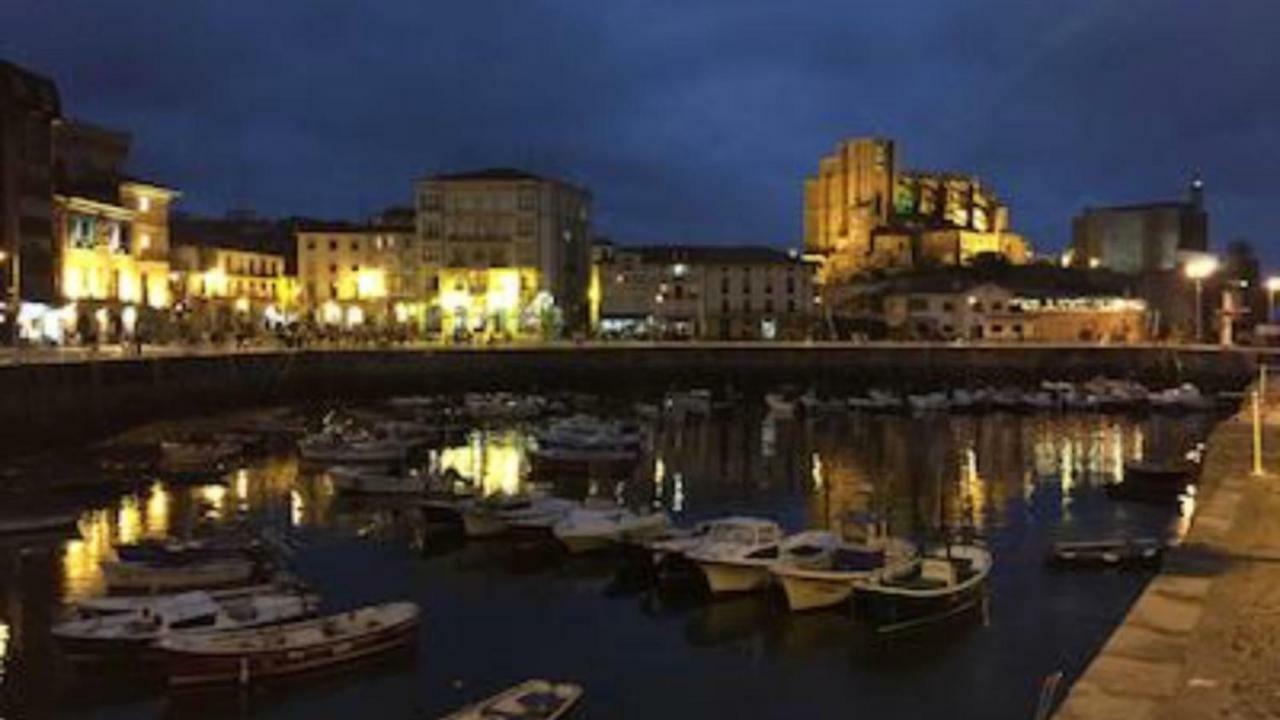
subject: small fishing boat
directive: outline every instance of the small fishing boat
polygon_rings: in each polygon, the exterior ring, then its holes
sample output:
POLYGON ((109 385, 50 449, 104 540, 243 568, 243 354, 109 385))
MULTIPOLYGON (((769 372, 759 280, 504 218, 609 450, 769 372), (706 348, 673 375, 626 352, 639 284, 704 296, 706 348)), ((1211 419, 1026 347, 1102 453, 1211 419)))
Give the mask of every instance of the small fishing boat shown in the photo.
POLYGON ((1192 462, 1178 460, 1172 461, 1133 461, 1124 463, 1124 476, 1125 482, 1135 482, 1159 485, 1175 486, 1180 489, 1188 483, 1192 481, 1197 468, 1192 462))
POLYGON ((1046 560, 1048 565, 1055 568, 1136 568, 1157 566, 1161 561, 1167 546, 1163 541, 1155 538, 1113 538, 1100 540, 1055 542, 1046 560))
POLYGON ((918 564, 918 552, 913 543, 872 531, 864 538, 849 540, 827 531, 811 531, 795 537, 787 557, 768 567, 774 579, 782 588, 789 609, 796 612, 836 606, 850 600, 857 583, 866 579, 876 572, 886 572, 896 576, 912 572, 918 564))
POLYGON ((922 413, 945 412, 950 408, 950 400, 947 393, 939 391, 930 393, 910 395, 907 400, 910 409, 915 413, 922 413))
POLYGON ((784 534, 780 526, 771 520, 747 517, 726 518, 712 528, 702 541, 684 553, 685 558, 699 567, 712 594, 760 590, 768 585, 770 577, 768 568, 785 554, 788 546, 784 545, 784 534))
POLYGON ((175 634, 230 631, 275 624, 304 618, 315 614, 320 602, 319 595, 294 593, 258 594, 216 598, 205 592, 196 591, 163 598, 154 598, 130 611, 72 620, 55 625, 51 631, 67 656, 74 658, 89 658, 142 649, 161 638, 175 634))
POLYGON ((865 610, 881 632, 892 632, 911 629, 952 617, 975 607, 985 599, 985 585, 992 567, 992 556, 986 548, 969 544, 951 544, 923 553, 918 564, 909 573, 899 573, 888 568, 858 582, 855 587, 855 601, 865 610))
POLYGON ((340 666, 416 645, 416 632, 420 615, 419 606, 410 602, 393 602, 358 609, 326 617, 246 630, 211 633, 171 635, 155 643, 169 685, 174 687, 225 684, 247 685, 340 666))
POLYGON ((463 708, 441 720, 555 720, 565 717, 581 699, 584 693, 582 686, 576 684, 539 679, 528 680, 477 703, 463 708))
POLYGON ((124 593, 160 593, 233 586, 247 583, 251 580, 257 565, 249 559, 219 559, 174 565, 159 563, 112 561, 103 561, 101 566, 106 584, 110 591, 124 593))
POLYGON ((398 441, 374 438, 370 436, 327 430, 318 434, 307 436, 298 442, 299 455, 304 462, 320 464, 339 465, 370 464, 392 464, 404 462, 409 449, 406 444, 398 441))
POLYGON ((549 529, 578 505, 574 502, 562 498, 519 495, 500 495, 486 498, 472 504, 462 512, 464 531, 468 537, 477 538, 498 536, 514 529, 549 529))
POLYGON ((670 517, 664 512, 637 513, 615 505, 611 507, 585 507, 573 509, 552 527, 553 534, 566 548, 571 553, 583 553, 606 548, 618 542, 631 541, 641 541, 646 537, 659 533, 669 527, 670 517))
POLYGON ((823 397, 819 396, 816 391, 810 390, 799 398, 798 402, 806 416, 822 416, 842 414, 849 410, 849 406, 843 399, 823 397))
POLYGON ((231 559, 252 559, 257 556, 261 549, 256 542, 245 542, 230 539, 205 541, 197 540, 185 541, 169 539, 165 540, 144 540, 133 543, 115 545, 114 549, 117 559, 124 562, 172 566, 231 559))
MULTIPOLYGON (((168 602, 186 593, 174 593, 155 595, 109 595, 85 598, 75 602, 71 609, 71 617, 83 619, 99 616, 126 613, 135 613, 155 604, 168 602)), ((225 589, 199 591, 206 594, 216 602, 233 601, 258 595, 301 594, 306 591, 306 586, 296 580, 283 578, 276 581, 225 589)))

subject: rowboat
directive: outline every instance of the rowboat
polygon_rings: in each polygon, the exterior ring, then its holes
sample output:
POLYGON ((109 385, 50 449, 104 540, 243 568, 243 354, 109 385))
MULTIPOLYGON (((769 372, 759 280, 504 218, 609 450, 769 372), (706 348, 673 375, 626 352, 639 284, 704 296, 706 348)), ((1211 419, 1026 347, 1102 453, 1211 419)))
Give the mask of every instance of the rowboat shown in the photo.
POLYGON ((155 646, 169 686, 176 687, 225 684, 248 685, 341 666, 415 646, 420 607, 410 602, 393 602, 365 607, 322 618, 248 630, 194 635, 174 635, 161 639, 155 646))
POLYGON ((500 719, 521 720, 555 720, 565 716, 577 705, 584 693, 583 687, 576 684, 538 679, 526 681, 449 715, 441 720, 496 720, 500 719))
POLYGON ((121 652, 141 650, 161 638, 180 634, 217 632, 257 627, 295 620, 314 615, 320 600, 318 595, 282 592, 223 598, 215 598, 208 593, 197 591, 161 598, 154 598, 132 611, 71 620, 54 626, 52 632, 67 656, 74 659, 103 657, 121 652))
POLYGON ((775 581, 781 586, 789 609, 793 611, 804 611, 841 605, 852 597, 856 584, 878 572, 909 573, 919 561, 915 545, 907 541, 882 534, 872 534, 856 541, 825 531, 810 531, 794 537, 789 554, 768 568, 775 581))
MULTIPOLYGON (((139 612, 143 608, 158 602, 166 602, 178 597, 181 593, 155 595, 110 595, 86 598, 75 602, 72 608, 75 617, 84 618, 107 615, 139 612)), ((292 592, 296 594, 302 592, 305 586, 295 580, 286 580, 282 579, 278 581, 218 590, 203 591, 214 600, 220 602, 258 595, 292 592)))
POLYGON ((0 518, 0 535, 12 535, 39 533, 72 528, 77 524, 78 516, 72 513, 60 513, 58 514, 30 515, 16 517, 0 518))
POLYGON ((986 583, 992 567, 992 554, 979 545, 951 544, 925 552, 910 573, 903 574, 888 567, 855 585, 855 598, 866 610, 881 633, 910 629, 949 618, 976 606, 984 600, 986 583))
POLYGON ((146 593, 179 592, 185 590, 224 587, 247 583, 252 577, 257 565, 248 559, 219 559, 176 565, 113 561, 104 561, 101 566, 107 586, 112 592, 131 593, 146 593))

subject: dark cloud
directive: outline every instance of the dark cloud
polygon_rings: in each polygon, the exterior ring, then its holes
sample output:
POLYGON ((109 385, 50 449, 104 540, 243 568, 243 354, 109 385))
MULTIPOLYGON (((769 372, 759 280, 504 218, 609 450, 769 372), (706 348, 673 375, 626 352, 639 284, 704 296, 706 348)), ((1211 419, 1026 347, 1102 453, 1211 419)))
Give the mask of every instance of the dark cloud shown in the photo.
POLYGON ((1280 220, 1270 202, 1268 181, 1280 175, 1280 95, 1273 88, 1280 61, 1273 47, 1280 6, 1271 0, 1126 0, 851 3, 846 0, 678 2, 673 1, 401 2, 187 0, 173 5, 130 0, 11 0, 0 7, 0 54, 56 77, 70 114, 133 132, 135 169, 167 180, 185 190, 184 205, 203 212, 250 205, 264 212, 354 217, 409 198, 412 179, 440 169, 507 163, 567 176, 594 189, 601 229, 623 240, 794 243, 799 240, 802 179, 841 137, 871 133, 897 137, 907 166, 977 172, 1012 204, 1015 223, 1047 250, 1067 240, 1071 215, 1084 205, 1178 196, 1193 168, 1207 177, 1215 243, 1246 236, 1280 261, 1280 220))

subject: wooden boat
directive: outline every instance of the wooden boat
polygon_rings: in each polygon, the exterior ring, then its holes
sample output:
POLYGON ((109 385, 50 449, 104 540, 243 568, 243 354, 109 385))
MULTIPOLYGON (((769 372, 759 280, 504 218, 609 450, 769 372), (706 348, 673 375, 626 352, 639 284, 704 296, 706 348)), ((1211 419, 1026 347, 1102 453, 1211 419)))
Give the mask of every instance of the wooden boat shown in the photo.
POLYGON ((97 657, 145 648, 161 638, 176 634, 217 632, 257 627, 295 620, 314 615, 319 606, 319 595, 284 592, 216 598, 209 593, 197 591, 161 598, 155 598, 131 611, 70 620, 53 626, 52 632, 67 656, 75 659, 97 657))
POLYGON ((108 589, 113 592, 128 593, 151 593, 178 592, 186 590, 225 587, 244 584, 250 581, 256 569, 256 564, 248 559, 221 559, 176 565, 113 561, 104 561, 101 566, 108 589))
POLYGON ((606 548, 618 542, 630 539, 639 539, 664 531, 670 524, 669 516, 664 512, 636 513, 626 508, 613 505, 609 507, 585 507, 572 510, 552 527, 552 533, 570 553, 583 553, 606 548))
POLYGON ((992 557, 989 551, 977 545, 952 544, 926 552, 913 572, 899 574, 886 570, 858 583, 855 588, 855 599, 882 632, 908 630, 952 617, 975 607, 985 599, 985 587, 992 565, 992 557))
POLYGON ((471 505, 462 512, 465 533, 468 537, 479 538, 500 535, 514 529, 532 530, 539 529, 550 531, 551 527, 571 511, 577 504, 570 500, 552 497, 502 496, 487 498, 471 505))
POLYGON ((113 547, 118 560, 124 562, 174 566, 219 560, 252 559, 260 549, 256 544, 230 540, 218 541, 144 540, 136 543, 120 544, 113 547))
POLYGON ((1114 538, 1101 540, 1055 542, 1047 558, 1047 563, 1050 567, 1059 568, 1153 567, 1159 564, 1167 547, 1163 541, 1155 538, 1114 538))
POLYGON ((888 567, 890 573, 901 574, 911 572, 918 563, 917 548, 910 542, 875 532, 855 541, 824 531, 812 531, 796 536, 786 557, 771 565, 769 569, 775 581, 781 586, 789 609, 796 612, 836 606, 850 600, 857 583, 888 567))
POLYGON ((583 688, 577 684, 539 679, 528 680, 447 716, 441 720, 553 720, 565 717, 581 699, 584 693, 583 688))
POLYGON ((175 687, 226 684, 246 685, 280 679, 308 672, 338 667, 416 645, 416 634, 420 613, 418 605, 410 602, 393 602, 365 607, 323 618, 242 631, 165 637, 155 644, 169 685, 175 687))
POLYGON ((741 517, 732 519, 712 529, 704 541, 685 553, 686 558, 697 565, 705 578, 708 587, 713 594, 760 590, 767 586, 770 579, 769 566, 785 555, 791 544, 785 541, 781 527, 773 521, 759 518, 741 517))
MULTIPOLYGON (((75 602, 72 608, 73 617, 81 619, 105 615, 137 612, 143 608, 158 602, 165 602, 177 597, 183 593, 155 595, 110 595, 86 598, 75 602)), ((215 601, 233 601, 239 598, 267 594, 293 593, 297 594, 305 591, 306 586, 296 580, 288 579, 281 579, 277 581, 224 589, 202 591, 215 601)))

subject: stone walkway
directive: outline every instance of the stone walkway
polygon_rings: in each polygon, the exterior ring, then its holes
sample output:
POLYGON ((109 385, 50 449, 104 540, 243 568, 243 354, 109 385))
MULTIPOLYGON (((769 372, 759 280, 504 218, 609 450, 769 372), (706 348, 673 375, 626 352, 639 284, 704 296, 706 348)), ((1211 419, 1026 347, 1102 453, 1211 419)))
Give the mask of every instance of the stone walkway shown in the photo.
POLYGON ((1219 425, 1211 435, 1200 487, 1208 491, 1183 546, 1171 553, 1162 572, 1149 584, 1126 618, 1075 685, 1055 716, 1061 720, 1119 720, 1233 718, 1280 718, 1280 396, 1271 396, 1265 418, 1264 467, 1270 474, 1253 477, 1251 409, 1219 425))

